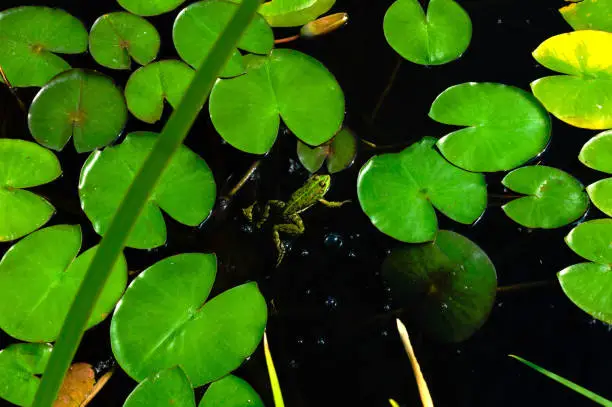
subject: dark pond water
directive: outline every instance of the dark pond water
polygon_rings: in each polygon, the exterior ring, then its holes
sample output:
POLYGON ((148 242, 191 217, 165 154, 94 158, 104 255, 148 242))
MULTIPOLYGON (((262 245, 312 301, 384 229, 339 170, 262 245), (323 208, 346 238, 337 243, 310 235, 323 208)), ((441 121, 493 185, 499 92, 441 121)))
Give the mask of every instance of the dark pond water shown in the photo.
MULTIPOLYGON (((166 218, 169 229, 168 245, 152 251, 125 250, 131 270, 141 270, 167 256, 187 251, 217 252, 220 263, 215 293, 248 280, 257 280, 270 305, 268 332, 287 406, 387 406, 390 396, 404 406, 421 405, 411 369, 395 330, 392 296, 379 275, 380 265, 388 250, 399 244, 374 229, 356 202, 355 182, 359 168, 372 153, 362 148, 352 168, 334 176, 329 200, 353 199, 353 203, 338 210, 315 206, 304 215, 306 234, 292 241, 290 254, 279 269, 274 269, 275 254, 269 231, 252 232, 237 213, 256 199, 285 199, 305 181, 308 174, 295 159, 295 138, 284 130, 273 151, 264 159, 257 174, 226 210, 218 209, 201 228, 191 229, 166 218)), ((592 406, 591 402, 540 376, 506 356, 511 353, 525 357, 604 395, 610 396, 608 367, 612 358, 610 327, 592 319, 568 301, 556 282, 555 272, 580 260, 562 241, 570 226, 552 231, 527 230, 510 221, 500 209, 501 201, 492 200, 484 216, 474 226, 464 226, 442 218, 440 227, 460 232, 484 248, 496 266, 500 285, 549 280, 549 286, 499 294, 488 322, 471 339, 459 344, 440 344, 423 337, 405 314, 419 360, 437 406, 459 407, 535 405, 592 406)), ((296 42, 294 47, 321 60, 336 75, 346 95, 347 124, 362 138, 381 144, 411 143, 425 136, 442 136, 450 129, 427 118, 430 103, 442 90, 457 83, 494 81, 529 89, 529 82, 549 73, 532 59, 531 51, 547 37, 570 30, 556 10, 563 1, 544 0, 525 2, 500 0, 460 1, 473 20, 473 40, 463 58, 444 66, 427 68, 404 62, 375 120, 370 117, 399 59, 383 37, 382 20, 391 0, 339 0, 333 10, 349 12, 350 25, 319 40, 296 42)), ((60 154, 65 176, 51 184, 35 189, 59 209, 50 224, 79 223, 83 227, 85 249, 100 241, 79 207, 77 180, 85 155, 77 155, 70 147, 60 154)), ((208 161, 221 188, 229 188, 256 159, 223 144, 203 113, 185 143, 208 161)), ((576 158, 580 147, 595 133, 574 129, 554 119, 552 144, 538 160, 569 172, 586 184, 594 181, 598 175, 582 166, 576 158)), ((2 8, 26 4, 56 5, 81 18, 88 28, 100 14, 120 9, 115 2, 67 0, 41 1, 2 0, 2 8)), ((111 359, 107 321, 87 332, 76 360, 97 364, 111 359)), ((29 138, 24 127, 25 120, 7 90, 0 87, 3 137, 29 138)), ((237 372, 254 386, 269 406, 273 406, 261 347, 237 372)), ((91 406, 120 406, 135 384, 119 370, 91 406)), ((175 57, 170 37, 173 14, 152 18, 163 38, 161 57, 175 57)), ((98 68, 88 55, 68 58, 72 65, 100 69, 123 86, 129 74, 98 68)), ((502 194, 501 173, 486 176, 490 193, 502 194)), ((160 130, 132 119, 126 130, 160 130)), ((29 101, 35 92, 24 89, 19 95, 29 101)), ((0 348, 12 342, 9 337, 0 335, 0 348)), ((592 207, 587 218, 602 216, 592 207)))

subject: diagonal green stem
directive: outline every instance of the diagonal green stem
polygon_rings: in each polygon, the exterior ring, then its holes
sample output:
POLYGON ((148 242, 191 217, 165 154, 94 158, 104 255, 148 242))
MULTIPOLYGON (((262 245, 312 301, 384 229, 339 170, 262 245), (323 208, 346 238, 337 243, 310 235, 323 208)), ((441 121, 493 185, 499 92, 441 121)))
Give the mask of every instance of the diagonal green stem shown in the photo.
POLYGON ((34 401, 32 407, 51 407, 56 398, 63 379, 75 354, 93 307, 116 261, 137 218, 161 175, 176 151, 183 141, 204 104, 218 74, 225 65, 242 34, 253 17, 261 0, 243 0, 237 11, 196 73, 179 106, 173 113, 164 127, 153 149, 135 178, 113 219, 90 265, 60 332, 34 401))

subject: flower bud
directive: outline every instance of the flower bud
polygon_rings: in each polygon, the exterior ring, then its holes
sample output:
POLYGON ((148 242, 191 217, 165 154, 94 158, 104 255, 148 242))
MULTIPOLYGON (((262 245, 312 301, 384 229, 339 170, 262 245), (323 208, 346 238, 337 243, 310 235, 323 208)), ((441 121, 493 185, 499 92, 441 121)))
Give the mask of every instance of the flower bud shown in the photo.
POLYGON ((303 26, 300 31, 300 37, 310 38, 326 34, 331 32, 341 27, 347 23, 348 19, 348 13, 335 13, 310 22, 303 26))

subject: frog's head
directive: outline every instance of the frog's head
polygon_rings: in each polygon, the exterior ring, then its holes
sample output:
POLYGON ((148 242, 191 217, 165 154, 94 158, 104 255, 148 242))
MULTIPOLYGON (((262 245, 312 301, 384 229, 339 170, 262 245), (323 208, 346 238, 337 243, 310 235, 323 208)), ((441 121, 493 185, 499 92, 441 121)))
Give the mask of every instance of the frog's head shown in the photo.
POLYGON ((314 175, 312 176, 310 181, 311 185, 316 186, 321 196, 325 194, 329 189, 331 184, 331 179, 330 175, 326 174, 322 174, 320 175, 314 175))

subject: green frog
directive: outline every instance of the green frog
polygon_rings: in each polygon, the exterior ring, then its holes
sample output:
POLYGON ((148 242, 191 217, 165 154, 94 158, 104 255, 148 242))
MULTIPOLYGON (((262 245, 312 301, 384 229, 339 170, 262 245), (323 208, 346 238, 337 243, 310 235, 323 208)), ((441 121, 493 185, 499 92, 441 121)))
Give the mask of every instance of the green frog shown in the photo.
POLYGON ((286 249, 281 240, 280 235, 281 232, 295 236, 303 234, 305 228, 302 220, 299 214, 303 212, 317 203, 320 203, 328 207, 337 208, 351 201, 347 200, 340 202, 328 201, 323 198, 330 188, 331 180, 330 175, 313 175, 306 181, 304 185, 292 194, 289 200, 285 202, 278 200, 270 200, 265 204, 257 222, 254 218, 259 203, 255 202, 249 207, 242 209, 244 216, 258 228, 261 228, 268 219, 270 214, 271 208, 275 208, 280 211, 280 216, 282 223, 273 225, 273 238, 278 254, 276 266, 279 266, 285 254, 286 249))

